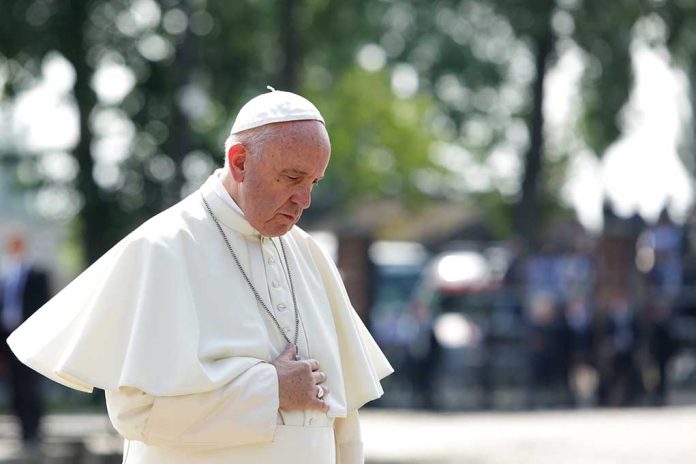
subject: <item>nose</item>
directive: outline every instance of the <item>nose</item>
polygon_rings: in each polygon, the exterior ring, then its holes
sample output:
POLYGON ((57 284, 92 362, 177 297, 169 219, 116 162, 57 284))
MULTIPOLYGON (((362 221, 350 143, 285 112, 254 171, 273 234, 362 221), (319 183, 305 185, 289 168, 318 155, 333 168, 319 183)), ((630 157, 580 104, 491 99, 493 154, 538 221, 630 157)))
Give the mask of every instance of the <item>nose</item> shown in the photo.
POLYGON ((291 201, 299 206, 303 209, 309 208, 311 201, 311 187, 308 188, 301 185, 291 198, 291 201))

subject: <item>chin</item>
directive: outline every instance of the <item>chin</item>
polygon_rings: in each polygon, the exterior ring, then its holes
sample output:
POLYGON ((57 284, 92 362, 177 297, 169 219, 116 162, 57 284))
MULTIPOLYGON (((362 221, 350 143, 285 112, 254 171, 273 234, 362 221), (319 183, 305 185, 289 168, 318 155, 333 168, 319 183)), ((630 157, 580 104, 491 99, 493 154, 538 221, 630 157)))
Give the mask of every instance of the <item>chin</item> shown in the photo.
POLYGON ((291 230, 294 225, 294 224, 278 226, 269 228, 265 228, 267 229, 259 232, 268 237, 276 237, 284 235, 291 230))

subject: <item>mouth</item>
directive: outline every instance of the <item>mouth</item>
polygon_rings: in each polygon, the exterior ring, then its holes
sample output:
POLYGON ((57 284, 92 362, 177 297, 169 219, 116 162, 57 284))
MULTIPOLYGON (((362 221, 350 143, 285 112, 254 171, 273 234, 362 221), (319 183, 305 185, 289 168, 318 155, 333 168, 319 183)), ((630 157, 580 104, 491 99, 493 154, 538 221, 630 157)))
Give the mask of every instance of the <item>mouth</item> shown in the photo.
POLYGON ((282 211, 279 215, 285 218, 294 223, 295 222, 299 219, 299 215, 294 215, 286 213, 282 213, 282 211))

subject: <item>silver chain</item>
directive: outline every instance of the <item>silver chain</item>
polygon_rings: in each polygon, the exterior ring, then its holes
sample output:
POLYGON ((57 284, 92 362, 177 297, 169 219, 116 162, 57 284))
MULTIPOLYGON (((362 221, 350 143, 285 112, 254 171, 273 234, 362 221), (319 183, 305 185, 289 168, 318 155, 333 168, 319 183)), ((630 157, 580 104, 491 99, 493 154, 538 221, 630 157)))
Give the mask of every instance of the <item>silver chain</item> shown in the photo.
POLYGON ((297 346, 299 331, 299 314, 297 308, 296 297, 290 268, 283 240, 279 237, 282 252, 288 276, 293 303, 294 314, 295 318, 295 329, 294 340, 291 341, 272 312, 262 299, 259 293, 243 268, 240 262, 220 224, 205 198, 200 194, 208 212, 211 216, 239 270, 258 302, 273 321, 282 335, 288 343, 293 343, 297 350, 297 346))

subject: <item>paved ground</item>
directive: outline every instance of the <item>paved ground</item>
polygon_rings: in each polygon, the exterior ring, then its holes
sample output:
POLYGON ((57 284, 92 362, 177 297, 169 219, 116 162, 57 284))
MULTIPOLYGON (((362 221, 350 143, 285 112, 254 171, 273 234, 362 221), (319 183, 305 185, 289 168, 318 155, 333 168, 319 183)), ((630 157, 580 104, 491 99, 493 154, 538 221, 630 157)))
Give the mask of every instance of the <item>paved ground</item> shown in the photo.
POLYGON ((19 428, 13 416, 0 416, 0 464, 113 464, 121 462, 120 455, 122 451, 122 440, 113 429, 105 414, 76 414, 74 415, 51 415, 43 419, 42 427, 45 438, 43 443, 33 449, 23 449, 19 437, 19 428))
POLYGON ((371 410, 363 413, 363 434, 368 462, 375 464, 398 463, 449 464, 620 464, 696 464, 696 405, 655 409, 599 410, 509 413, 452 414, 444 415, 371 410))
MULTIPOLYGON (((363 436, 368 464, 620 464, 696 464, 696 406, 673 406, 668 408, 504 413, 473 413, 441 414, 371 409, 362 413, 363 436)), ((48 444, 43 446, 43 459, 34 460, 18 457, 17 430, 13 418, 0 415, 0 464, 38 463, 42 464, 119 463, 120 439, 114 434, 105 415, 53 415, 46 420, 48 444), (78 460, 69 456, 84 455, 86 450, 99 459, 78 460), (75 445, 84 449, 75 455, 75 445)))

